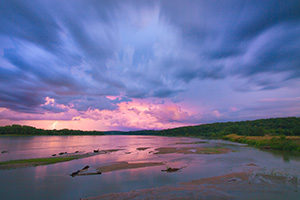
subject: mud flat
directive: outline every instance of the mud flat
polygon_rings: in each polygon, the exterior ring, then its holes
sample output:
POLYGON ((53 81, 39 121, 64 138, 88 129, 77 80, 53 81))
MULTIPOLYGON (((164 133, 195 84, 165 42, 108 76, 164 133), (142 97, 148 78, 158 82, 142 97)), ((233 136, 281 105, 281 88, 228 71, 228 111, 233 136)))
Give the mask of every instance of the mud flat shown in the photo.
POLYGON ((153 153, 156 154, 168 154, 172 153, 189 154, 224 154, 233 151, 227 148, 220 148, 202 147, 162 147, 154 150, 158 152, 153 153))
POLYGON ((97 168, 98 171, 105 172, 118 171, 116 170, 130 169, 146 167, 155 166, 164 165, 164 163, 160 162, 152 162, 134 163, 130 163, 123 161, 125 162, 119 162, 113 163, 109 165, 98 167, 97 168))
POLYGON ((196 142, 178 142, 174 144, 204 144, 208 142, 202 141, 198 141, 196 142))
POLYGON ((95 175, 100 175, 100 174, 114 171, 130 169, 142 168, 147 167, 164 165, 164 163, 160 162, 152 162, 134 163, 129 163, 125 161, 122 162, 117 162, 108 164, 100 167, 96 167, 92 172, 84 172, 88 170, 81 171, 83 170, 81 170, 77 171, 76 176, 80 176, 95 175))

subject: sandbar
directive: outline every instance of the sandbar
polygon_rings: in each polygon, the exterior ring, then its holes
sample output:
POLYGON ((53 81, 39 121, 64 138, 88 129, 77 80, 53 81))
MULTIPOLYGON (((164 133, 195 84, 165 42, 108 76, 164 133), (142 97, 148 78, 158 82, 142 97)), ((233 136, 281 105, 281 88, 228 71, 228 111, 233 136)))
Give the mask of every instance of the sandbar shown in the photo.
POLYGON ((146 167, 155 166, 164 165, 164 163, 160 162, 152 162, 134 163, 129 163, 125 161, 121 162, 117 162, 107 165, 99 167, 96 168, 96 169, 101 172, 108 172, 120 170, 126 169, 130 169, 146 167))
POLYGON ((231 150, 227 148, 219 148, 201 147, 162 147, 154 150, 158 152, 153 153, 156 154, 168 154, 173 153, 190 154, 223 154, 231 152, 231 150))
POLYGON ((65 162, 77 159, 85 158, 101 154, 107 154, 118 151, 123 149, 109 149, 107 150, 102 150, 96 153, 91 152, 83 154, 74 154, 76 153, 65 154, 61 156, 49 157, 39 158, 35 158, 16 160, 12 160, 8 161, 0 162, 0 169, 11 169, 27 167, 37 166, 53 164, 63 162, 65 162))

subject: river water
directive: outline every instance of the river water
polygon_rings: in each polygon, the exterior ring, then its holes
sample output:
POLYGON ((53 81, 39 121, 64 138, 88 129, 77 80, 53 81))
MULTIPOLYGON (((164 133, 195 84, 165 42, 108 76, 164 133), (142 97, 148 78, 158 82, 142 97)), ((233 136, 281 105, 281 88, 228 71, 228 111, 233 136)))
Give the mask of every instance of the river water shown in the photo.
MULTIPOLYGON (((22 137, 16 136, 2 136, 0 139, 0 151, 8 149, 8 153, 0 154, 0 161, 45 157, 49 157, 60 152, 91 152, 95 149, 105 150, 112 149, 122 149, 110 154, 101 154, 91 157, 66 162, 43 166, 4 170, 0 170, 0 199, 29 199, 33 200, 38 199, 77 199, 111 193, 128 192, 133 190, 159 187, 166 186, 176 186, 180 183, 202 178, 223 175, 229 173, 247 170, 247 166, 251 163, 257 165, 263 173, 276 174, 300 178, 300 156, 286 153, 263 151, 240 144, 218 140, 208 140, 196 138, 174 137, 144 136, 29 136, 22 137), (86 165, 93 167, 118 161, 137 162, 164 162, 166 166, 158 166, 123 170, 110 172, 99 175, 71 177, 69 174, 80 169, 86 165), (151 152, 160 147, 213 147, 230 148, 232 152, 224 154, 154 154, 151 152), (184 167, 179 173, 164 173, 160 171, 168 166, 173 167, 184 167), (149 147, 148 149, 140 151, 136 148, 149 147), (206 142, 204 143, 191 144, 200 141, 206 142)), ((292 198, 300 197, 299 185, 296 184, 292 190, 287 190, 292 198)), ((282 199, 279 195, 263 199, 282 199)))

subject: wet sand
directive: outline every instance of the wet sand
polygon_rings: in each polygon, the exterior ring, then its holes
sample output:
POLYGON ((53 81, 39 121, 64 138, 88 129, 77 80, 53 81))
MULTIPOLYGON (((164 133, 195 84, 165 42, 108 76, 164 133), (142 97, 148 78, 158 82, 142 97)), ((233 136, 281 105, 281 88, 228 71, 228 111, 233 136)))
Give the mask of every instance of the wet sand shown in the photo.
POLYGON ((79 170, 76 176, 80 176, 95 175, 100 175, 100 174, 114 171, 130 169, 142 168, 147 167, 164 165, 164 163, 160 162, 152 162, 134 163, 129 163, 125 161, 121 162, 116 162, 105 165, 100 167, 96 167, 92 170, 79 170))
POLYGON ((154 150, 158 152, 153 153, 156 154, 168 154, 172 153, 189 154, 223 154, 231 152, 232 150, 225 148, 219 148, 201 147, 162 147, 154 150))
POLYGON ((238 173, 233 173, 227 174, 220 176, 205 178, 197 180, 193 180, 188 182, 182 183, 182 185, 190 185, 188 186, 195 185, 211 184, 213 185, 220 184, 224 182, 236 182, 248 180, 251 174, 250 172, 236 172, 238 173))
POLYGON ((109 200, 117 199, 121 200, 130 199, 193 199, 215 200, 246 199, 248 200, 253 199, 278 199, 278 195, 286 195, 287 199, 297 199, 300 187, 300 180, 295 177, 288 177, 253 173, 253 169, 248 171, 244 171, 226 174, 219 176, 200 179, 182 183, 177 187, 162 187, 147 189, 135 190, 123 193, 113 193, 102 195, 95 197, 84 198, 84 200, 98 200, 102 199, 109 200))
POLYGON ((125 162, 117 162, 107 165, 99 167, 96 167, 97 171, 104 172, 110 172, 119 170, 130 169, 139 168, 155 166, 164 165, 164 163, 160 162, 150 162, 134 163, 130 163, 123 161, 125 162))
POLYGON ((174 144, 204 144, 208 142, 203 141, 199 141, 197 142, 178 142, 174 144))

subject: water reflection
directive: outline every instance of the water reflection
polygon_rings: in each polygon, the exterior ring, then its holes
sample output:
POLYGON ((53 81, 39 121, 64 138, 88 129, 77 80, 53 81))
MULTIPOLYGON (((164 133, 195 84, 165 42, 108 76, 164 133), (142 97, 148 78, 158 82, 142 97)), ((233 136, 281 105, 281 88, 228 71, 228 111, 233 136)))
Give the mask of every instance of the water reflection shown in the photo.
POLYGON ((270 150, 262 150, 262 151, 271 153, 274 157, 280 158, 284 160, 284 161, 288 163, 292 160, 295 160, 300 161, 300 153, 298 152, 290 152, 286 151, 270 150))
POLYGON ((254 163, 263 168, 272 170, 275 166, 277 170, 288 170, 290 174, 297 175, 300 162, 299 157, 287 154, 280 154, 277 152, 266 152, 229 142, 212 140, 214 141, 204 140, 209 143, 201 143, 193 144, 193 142, 202 141, 196 138, 186 138, 143 136, 41 136, 37 137, 6 137, 0 138, 0 148, 11 150, 10 153, 0 155, 0 160, 20 159, 51 156, 53 153, 83 151, 81 152, 91 152, 95 149, 105 150, 110 149, 123 149, 109 154, 101 154, 91 157, 51 165, 11 170, 0 170, 0 193, 2 199, 78 199, 82 197, 94 196, 114 192, 127 192, 136 189, 150 188, 164 186, 168 185, 173 186, 181 182, 189 181, 195 179, 220 175, 234 171, 239 171, 247 168, 247 164, 254 163), (92 168, 108 163, 117 161, 138 162, 162 162, 171 167, 185 167, 180 173, 162 173, 161 170, 166 168, 166 166, 158 166, 116 171, 93 176, 70 177, 69 174, 88 165, 92 168), (198 147, 225 147, 239 151, 226 154, 212 155, 190 154, 156 154, 148 153, 160 147, 183 147, 181 146, 198 147), (142 151, 136 149, 142 147, 151 147, 142 151), (177 144, 176 143, 186 143, 191 142, 191 144, 177 144), (127 155, 126 152, 132 152, 127 155))

